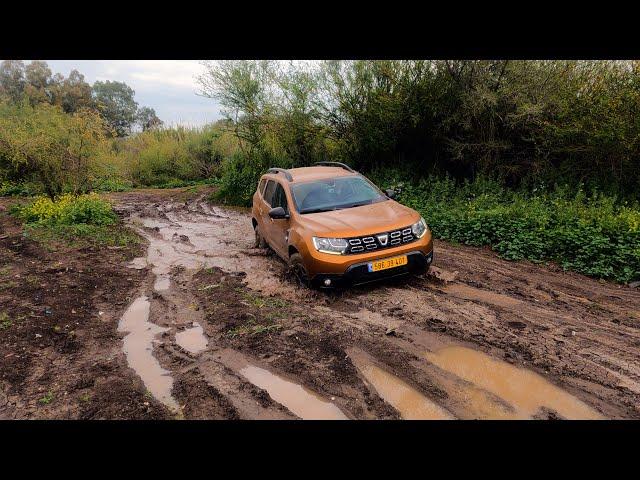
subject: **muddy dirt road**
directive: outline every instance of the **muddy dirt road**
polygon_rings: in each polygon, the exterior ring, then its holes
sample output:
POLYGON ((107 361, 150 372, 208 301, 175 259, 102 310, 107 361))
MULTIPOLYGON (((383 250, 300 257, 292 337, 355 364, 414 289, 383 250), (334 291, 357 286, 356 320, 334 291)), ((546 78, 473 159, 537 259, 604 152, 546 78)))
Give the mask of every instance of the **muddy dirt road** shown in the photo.
POLYGON ((127 302, 119 308, 104 306, 104 317, 119 336, 120 360, 131 377, 143 383, 147 408, 160 408, 165 418, 258 419, 548 419, 640 418, 640 291, 561 272, 553 267, 503 261, 487 250, 436 243, 435 266, 428 276, 366 286, 331 295, 296 287, 287 274, 284 263, 268 251, 253 248, 253 235, 248 211, 209 204, 204 193, 138 191, 111 195, 121 216, 149 242, 146 250, 120 264, 127 277, 134 279, 127 302))
POLYGON ((141 197, 136 193, 117 196, 120 211, 149 242, 148 254, 132 262, 131 268, 150 268, 150 277, 139 293, 138 327, 125 328, 134 347, 125 346, 130 364, 157 399, 186 417, 209 418, 534 418, 622 418, 640 416, 640 291, 524 263, 507 263, 488 251, 436 243, 436 269, 426 277, 364 287, 331 295, 297 288, 288 277, 284 263, 269 252, 254 248, 249 212, 210 205, 203 195, 184 202, 141 197))

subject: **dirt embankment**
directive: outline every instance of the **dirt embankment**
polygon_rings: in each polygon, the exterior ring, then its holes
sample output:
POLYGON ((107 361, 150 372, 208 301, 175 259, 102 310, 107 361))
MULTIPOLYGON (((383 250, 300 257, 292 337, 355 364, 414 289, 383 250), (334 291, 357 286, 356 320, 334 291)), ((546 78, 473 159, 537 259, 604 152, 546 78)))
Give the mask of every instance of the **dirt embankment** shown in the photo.
MULTIPOLYGON (((187 418, 359 418, 640 418, 640 291, 561 272, 553 267, 503 261, 487 250, 436 243, 436 265, 428 276, 366 286, 331 295, 294 287, 283 263, 268 251, 254 248, 249 212, 209 204, 203 195, 146 191, 112 195, 122 216, 148 241, 147 249, 131 262, 134 252, 101 253, 81 252, 66 256, 78 270, 89 263, 97 274, 83 277, 66 273, 76 286, 63 289, 64 279, 37 306, 53 302, 72 307, 86 302, 85 332, 75 354, 58 354, 48 362, 64 362, 63 369, 88 372, 86 394, 98 398, 90 379, 98 374, 86 366, 90 353, 113 366, 113 374, 100 371, 107 381, 114 376, 143 398, 126 397, 125 405, 143 405, 147 410, 127 410, 123 416, 177 416, 187 418)), ((3 391, 12 396, 11 404, 31 402, 30 416, 45 417, 63 414, 37 402, 53 385, 42 372, 43 360, 57 353, 55 340, 41 356, 37 340, 25 334, 7 343, 12 327, 3 331, 2 361, 23 349, 30 351, 27 373, 3 379, 3 391)), ((2 293, 2 307, 19 312, 18 305, 33 293, 19 298, 14 290, 2 293)), ((114 416, 122 400, 102 398, 96 416, 114 416)), ((64 385, 75 400, 64 415, 81 416, 81 394, 64 385)), ((57 259, 42 253, 34 261, 38 272, 57 259)), ((3 407, 0 401, 0 412, 20 412, 26 417, 24 406, 3 407)), ((62 310, 57 325, 63 327, 72 317, 62 310)), ((21 252, 12 264, 25 263, 21 252)))

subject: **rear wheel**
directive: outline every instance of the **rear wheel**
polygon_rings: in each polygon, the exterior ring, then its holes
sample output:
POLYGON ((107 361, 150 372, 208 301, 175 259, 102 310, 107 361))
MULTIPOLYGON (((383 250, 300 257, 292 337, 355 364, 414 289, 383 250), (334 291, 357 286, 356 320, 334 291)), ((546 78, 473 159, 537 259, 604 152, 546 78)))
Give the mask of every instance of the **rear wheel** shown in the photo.
POLYGON ((263 237, 261 233, 260 228, 257 224, 254 228, 255 240, 254 247, 257 248, 266 248, 267 246, 266 242, 263 237))
POLYGON ((307 271, 304 265, 302 257, 299 253, 295 253, 290 256, 289 263, 289 267, 295 278, 297 283, 305 287, 309 287, 309 281, 307 271))

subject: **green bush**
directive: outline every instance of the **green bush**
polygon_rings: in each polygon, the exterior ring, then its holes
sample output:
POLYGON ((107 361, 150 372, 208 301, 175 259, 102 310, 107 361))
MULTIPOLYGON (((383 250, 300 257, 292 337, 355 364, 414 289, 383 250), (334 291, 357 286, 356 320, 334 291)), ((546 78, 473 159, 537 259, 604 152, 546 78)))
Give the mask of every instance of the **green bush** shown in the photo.
POLYGON ((4 181, 0 183, 0 196, 33 196, 42 193, 42 187, 34 183, 30 182, 16 182, 4 181))
MULTIPOLYGON (((616 203, 615 199, 595 192, 587 196, 582 190, 572 195, 567 190, 559 189, 534 193, 506 190, 497 182, 481 178, 475 181, 458 184, 449 178, 430 177, 417 183, 406 182, 398 200, 421 212, 429 224, 435 237, 474 246, 490 245, 503 258, 514 260, 527 259, 534 262, 555 261, 565 269, 594 277, 626 282, 640 279, 640 206, 616 203)), ((396 179, 382 185, 393 186, 401 176, 396 173, 387 178, 396 179)))
POLYGON ((109 226, 116 223, 117 217, 109 202, 100 198, 97 194, 88 194, 76 196, 69 194, 64 194, 52 200, 47 197, 41 196, 24 206, 16 207, 14 213, 26 223, 31 224, 64 225, 78 225, 109 226))
POLYGON ((258 161, 258 156, 246 157, 240 154, 237 154, 222 163, 221 174, 218 184, 219 188, 214 194, 215 198, 229 204, 243 206, 250 206, 255 191, 260 177, 267 169, 263 166, 263 162, 258 161))

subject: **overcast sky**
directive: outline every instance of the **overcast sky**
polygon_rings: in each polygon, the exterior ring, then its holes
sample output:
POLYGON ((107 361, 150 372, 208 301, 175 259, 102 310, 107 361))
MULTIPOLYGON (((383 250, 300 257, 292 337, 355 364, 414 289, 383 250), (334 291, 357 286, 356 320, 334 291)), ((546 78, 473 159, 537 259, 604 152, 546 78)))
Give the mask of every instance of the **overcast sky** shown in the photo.
POLYGON ((127 61, 105 60, 46 60, 53 73, 60 73, 67 77, 71 70, 75 69, 85 75, 85 80, 92 85, 97 80, 108 80, 126 82, 135 92, 135 98, 140 106, 148 106, 154 108, 158 116, 168 125, 175 124, 200 125, 220 119, 219 106, 214 100, 196 95, 198 88, 195 78, 204 69, 198 61, 177 60, 127 61))

